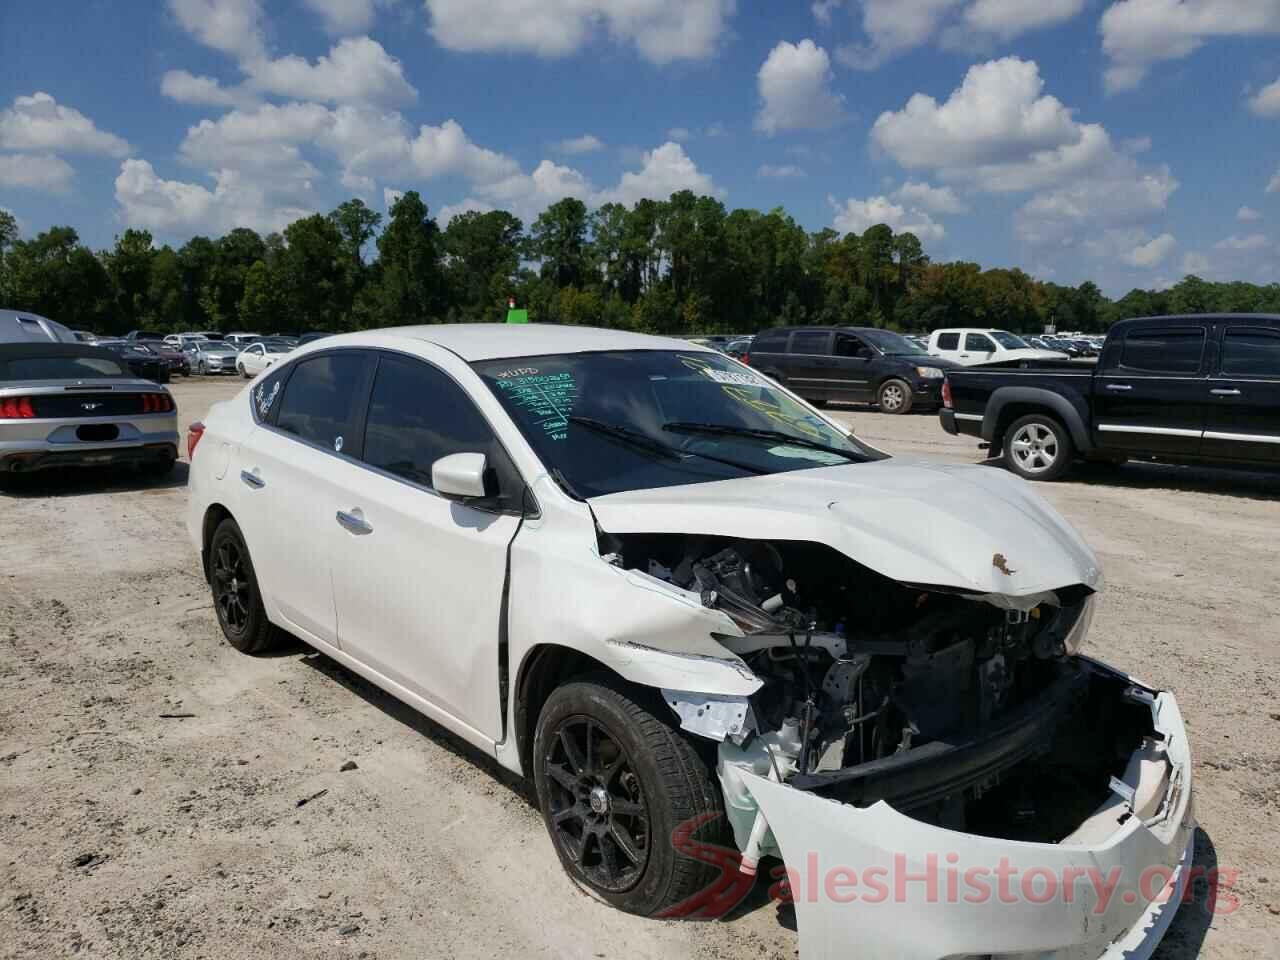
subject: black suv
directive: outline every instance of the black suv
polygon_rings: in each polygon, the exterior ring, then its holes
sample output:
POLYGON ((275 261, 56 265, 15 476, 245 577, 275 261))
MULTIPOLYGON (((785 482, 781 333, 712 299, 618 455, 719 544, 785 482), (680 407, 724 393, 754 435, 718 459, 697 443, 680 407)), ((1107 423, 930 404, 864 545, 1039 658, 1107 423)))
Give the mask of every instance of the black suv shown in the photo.
POLYGON ((926 351, 899 334, 884 329, 845 327, 795 327, 766 330, 756 336, 744 361, 819 406, 833 400, 876 403, 884 413, 904 414, 915 408, 940 408, 944 372, 959 368, 953 362, 930 356, 926 351))

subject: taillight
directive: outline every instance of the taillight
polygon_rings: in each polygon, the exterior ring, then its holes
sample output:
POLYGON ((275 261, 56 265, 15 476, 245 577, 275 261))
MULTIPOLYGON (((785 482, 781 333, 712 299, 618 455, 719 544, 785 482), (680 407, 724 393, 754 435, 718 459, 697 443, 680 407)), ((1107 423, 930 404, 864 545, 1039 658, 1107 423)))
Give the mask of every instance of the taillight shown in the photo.
POLYGON ((196 448, 204 433, 205 427, 202 422, 197 421, 190 424, 188 429, 187 446, 188 457, 189 461, 192 459, 196 448))
POLYGON ((953 407, 951 387, 949 381, 944 379, 944 382, 941 393, 944 408, 949 409, 953 407))
POLYGON ((142 395, 143 399, 143 414, 173 412, 174 406, 171 397, 167 394, 159 393, 148 393, 142 395))
POLYGON ((741 358, 740 357, 740 362, 746 365, 750 366, 750 358, 749 354, 743 354, 741 358))
POLYGON ((25 419, 36 418, 30 397, 11 397, 0 399, 0 419, 25 419))

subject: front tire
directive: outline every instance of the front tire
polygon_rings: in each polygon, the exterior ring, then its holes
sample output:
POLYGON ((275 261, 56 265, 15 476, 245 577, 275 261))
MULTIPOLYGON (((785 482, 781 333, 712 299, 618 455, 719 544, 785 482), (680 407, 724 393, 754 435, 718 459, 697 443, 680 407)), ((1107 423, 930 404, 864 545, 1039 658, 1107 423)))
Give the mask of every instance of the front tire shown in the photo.
POLYGON ((219 524, 210 543, 208 563, 209 579, 219 624, 228 642, 240 652, 250 654, 265 653, 279 645, 280 633, 267 618, 247 546, 236 522, 228 517, 219 524))
POLYGON ((1075 452, 1069 432, 1062 423, 1050 415, 1037 413, 1025 416, 1014 422, 1005 433, 1003 445, 1004 462, 1007 469, 1024 479, 1040 481, 1054 481, 1065 475, 1073 463, 1075 452))
POLYGON ((647 700, 608 674, 598 674, 557 687, 542 708, 535 733, 533 772, 539 805, 561 864, 573 880, 618 909, 644 916, 659 914, 709 886, 721 872, 713 866, 680 854, 672 843, 675 830, 695 818, 705 822, 692 834, 701 842, 731 847, 720 788, 689 740, 649 708, 647 700))
POLYGON ((877 403, 883 413, 894 415, 902 415, 910 412, 913 405, 913 400, 911 388, 905 381, 898 379, 891 379, 884 382, 879 389, 877 395, 877 403))
POLYGON ((249 375, 246 369, 243 365, 238 364, 237 369, 243 379, 249 379, 249 375))

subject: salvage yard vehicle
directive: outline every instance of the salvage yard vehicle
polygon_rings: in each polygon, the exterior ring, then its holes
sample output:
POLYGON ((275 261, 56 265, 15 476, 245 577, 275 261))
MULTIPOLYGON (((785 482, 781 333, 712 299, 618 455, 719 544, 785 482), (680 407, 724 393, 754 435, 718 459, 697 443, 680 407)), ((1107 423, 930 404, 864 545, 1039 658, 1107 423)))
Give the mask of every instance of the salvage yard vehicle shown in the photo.
POLYGON ((134 376, 122 358, 106 350, 83 344, 0 344, 0 476, 68 466, 132 465, 154 477, 169 474, 177 457, 176 405, 166 389, 134 376))
POLYGON ((948 403, 939 416, 946 432, 978 437, 992 449, 1002 451, 1005 467, 1024 478, 1047 481, 1062 478, 1080 458, 1120 463, 1127 459, 1256 467, 1280 467, 1280 316, 1243 314, 1174 316, 1125 320, 1112 326, 1097 365, 1073 369, 1013 369, 952 371, 947 378, 948 403))
POLYGON ((236 372, 236 361, 239 351, 235 345, 221 340, 199 339, 192 342, 193 351, 190 357, 194 364, 195 371, 201 375, 236 372))
POLYGON ((1097 559, 1071 527, 1023 481, 997 470, 888 458, 776 383, 721 353, 677 340, 586 328, 455 324, 338 335, 299 349, 191 428, 188 531, 204 565, 221 631, 238 651, 262 653, 291 633, 532 780, 552 843, 569 877, 599 898, 637 915, 690 915, 777 856, 791 869, 802 957, 940 957, 1061 951, 1082 957, 1147 955, 1169 924, 1189 877, 1193 822, 1189 744, 1174 697, 1080 654, 1103 584, 1097 559), (1050 876, 1059 896, 994 897, 932 898, 919 878, 930 863, 959 874, 1050 876), (848 897, 851 873, 902 868, 902 895, 848 897))
POLYGON ((281 358, 287 355, 294 348, 286 340, 275 338, 264 338, 246 347, 236 356, 236 368, 243 378, 252 378, 261 373, 281 358))
POLYGON ((143 343, 121 339, 101 339, 94 345, 101 349, 111 352, 121 359, 135 377, 158 383, 168 383, 171 378, 171 369, 169 363, 143 343))
POLYGON ((5 309, 0 309, 0 344, 32 342, 59 342, 74 343, 78 341, 74 332, 62 324, 31 312, 5 309))
POLYGON ((1030 361, 1063 360, 1071 359, 1067 352, 1036 348, 1018 336, 1007 331, 987 328, 952 328, 933 331, 929 337, 927 351, 931 356, 951 361, 960 366, 1024 363, 1030 361))
POLYGON ((778 328, 757 333, 745 362, 819 406, 831 400, 876 403, 884 414, 905 414, 920 408, 935 409, 941 405, 941 388, 945 371, 957 366, 949 361, 935 359, 902 335, 882 329, 834 326, 778 328))

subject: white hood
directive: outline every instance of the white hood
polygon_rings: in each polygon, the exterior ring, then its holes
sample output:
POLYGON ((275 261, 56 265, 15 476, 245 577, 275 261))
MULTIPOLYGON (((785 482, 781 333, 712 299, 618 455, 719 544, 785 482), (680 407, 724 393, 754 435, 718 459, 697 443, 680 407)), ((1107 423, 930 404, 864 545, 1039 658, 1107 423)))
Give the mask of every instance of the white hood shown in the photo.
POLYGON ((1079 584, 1098 590, 1102 577, 1095 555, 1065 520, 1023 481, 999 469, 896 459, 614 494, 587 501, 606 533, 676 533, 823 543, 880 574, 900 582, 961 589, 976 594, 1023 596, 1079 584))

